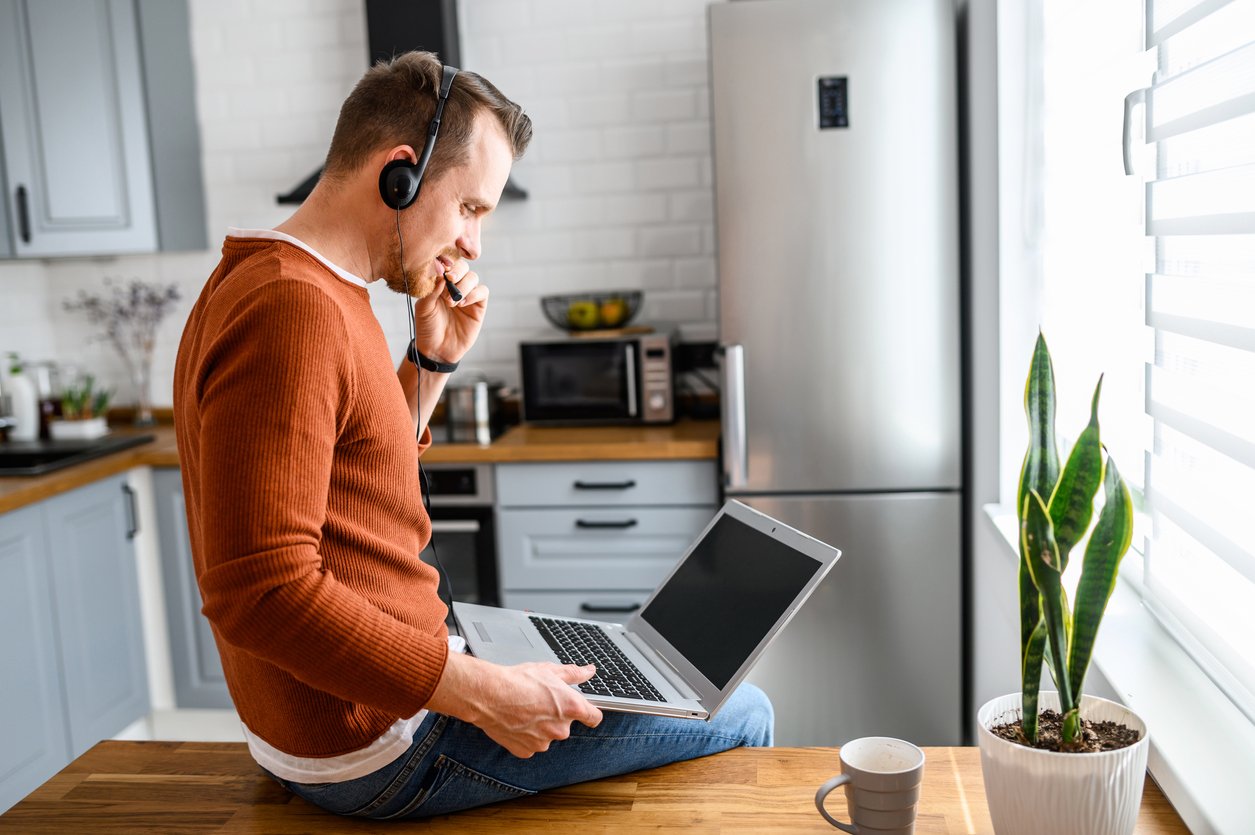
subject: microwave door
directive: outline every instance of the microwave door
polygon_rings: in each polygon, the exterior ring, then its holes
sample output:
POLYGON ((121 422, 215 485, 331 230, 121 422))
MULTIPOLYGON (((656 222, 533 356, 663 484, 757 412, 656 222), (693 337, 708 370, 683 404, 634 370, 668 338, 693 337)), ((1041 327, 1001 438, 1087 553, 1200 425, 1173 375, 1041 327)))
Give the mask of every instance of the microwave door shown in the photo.
POLYGON ((523 343, 522 348, 522 378, 524 418, 530 422, 571 423, 600 422, 607 423, 632 422, 639 420, 640 402, 636 369, 639 365, 635 345, 616 341, 589 341, 555 343, 523 343))

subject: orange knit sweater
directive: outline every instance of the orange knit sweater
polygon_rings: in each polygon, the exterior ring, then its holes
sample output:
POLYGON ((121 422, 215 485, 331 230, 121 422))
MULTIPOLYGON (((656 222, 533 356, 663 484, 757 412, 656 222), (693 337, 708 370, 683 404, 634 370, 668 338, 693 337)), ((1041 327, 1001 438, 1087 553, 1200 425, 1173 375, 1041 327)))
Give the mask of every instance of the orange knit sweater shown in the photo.
POLYGON ((295 756, 329 757, 365 747, 399 718, 415 715, 427 702, 442 673, 447 655, 446 609, 436 593, 437 573, 417 557, 430 536, 430 522, 420 501, 416 458, 430 443, 429 432, 416 445, 411 415, 366 290, 341 279, 302 249, 282 241, 227 238, 220 263, 204 287, 185 327, 175 369, 174 414, 195 572, 235 706, 248 729, 278 749, 295 756))

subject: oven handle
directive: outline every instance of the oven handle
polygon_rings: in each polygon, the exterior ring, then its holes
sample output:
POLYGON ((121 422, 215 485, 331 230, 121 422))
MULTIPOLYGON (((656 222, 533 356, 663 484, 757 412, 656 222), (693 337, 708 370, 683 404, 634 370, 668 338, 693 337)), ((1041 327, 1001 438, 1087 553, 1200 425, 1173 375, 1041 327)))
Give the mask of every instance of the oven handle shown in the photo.
POLYGON ((638 413, 637 380, 636 375, 636 363, 635 346, 630 343, 624 346, 626 363, 625 372, 627 380, 627 397, 628 401, 627 408, 629 417, 636 417, 638 413))
POLYGON ((431 529, 433 533, 479 533, 481 527, 479 522, 474 520, 433 520, 431 523, 431 529))

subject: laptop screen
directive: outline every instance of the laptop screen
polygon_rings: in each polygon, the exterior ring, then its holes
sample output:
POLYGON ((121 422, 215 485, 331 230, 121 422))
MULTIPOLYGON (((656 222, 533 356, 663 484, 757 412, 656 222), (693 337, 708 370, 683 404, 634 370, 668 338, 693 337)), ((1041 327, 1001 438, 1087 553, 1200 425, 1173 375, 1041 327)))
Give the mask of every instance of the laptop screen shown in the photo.
POLYGON ((822 565, 818 561, 724 513, 641 613, 641 617, 695 666, 712 683, 722 689, 822 565))

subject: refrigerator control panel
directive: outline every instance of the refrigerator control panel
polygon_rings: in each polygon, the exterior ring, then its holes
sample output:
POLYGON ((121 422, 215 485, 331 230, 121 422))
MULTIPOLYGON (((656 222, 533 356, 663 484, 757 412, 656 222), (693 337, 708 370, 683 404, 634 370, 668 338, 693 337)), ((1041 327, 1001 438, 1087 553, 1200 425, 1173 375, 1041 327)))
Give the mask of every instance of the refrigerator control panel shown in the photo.
POLYGON ((848 107, 847 76, 829 76, 817 78, 819 129, 844 128, 849 127, 848 107))

